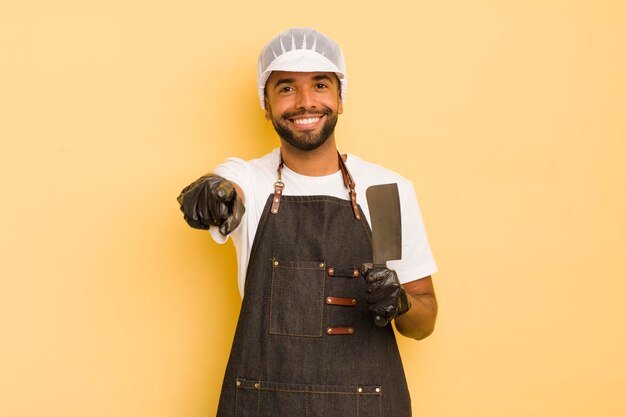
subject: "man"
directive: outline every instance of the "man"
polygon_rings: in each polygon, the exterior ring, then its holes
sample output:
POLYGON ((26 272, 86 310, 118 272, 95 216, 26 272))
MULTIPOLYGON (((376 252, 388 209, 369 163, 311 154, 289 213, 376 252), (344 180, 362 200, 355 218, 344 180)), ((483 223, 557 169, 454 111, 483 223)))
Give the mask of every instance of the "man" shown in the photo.
POLYGON ((339 155, 333 132, 345 100, 346 74, 342 50, 333 40, 313 29, 294 28, 280 34, 266 45, 259 58, 258 82, 261 105, 280 138, 281 147, 260 158, 247 162, 233 157, 184 189, 178 198, 186 221, 193 227, 209 230, 218 243, 232 237, 237 250, 242 307, 218 406, 218 416, 411 416, 410 398, 392 326, 387 323, 393 320, 399 333, 420 340, 432 333, 438 308, 430 275, 436 271, 412 185, 400 175, 351 155, 339 155), (372 265, 372 244, 365 190, 371 185, 397 183, 402 211, 402 259, 388 262, 388 267, 372 265))

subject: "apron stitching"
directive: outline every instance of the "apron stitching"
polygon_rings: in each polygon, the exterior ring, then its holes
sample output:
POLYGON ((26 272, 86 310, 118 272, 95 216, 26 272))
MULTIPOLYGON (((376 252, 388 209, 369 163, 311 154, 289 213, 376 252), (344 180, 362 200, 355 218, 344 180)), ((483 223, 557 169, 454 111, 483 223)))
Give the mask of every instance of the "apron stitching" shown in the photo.
MULTIPOLYGON (((298 267, 282 266, 281 264, 281 268, 283 269, 287 269, 304 270, 318 270, 321 268, 317 267, 298 267)), ((270 260, 275 260, 273 259, 272 259, 270 260)))
POLYGON ((278 336, 300 337, 315 338, 322 337, 322 333, 318 334, 311 335, 299 334, 284 333, 276 332, 270 332, 270 334, 278 336))
POLYGON ((310 390, 311 386, 307 384, 299 384, 305 387, 300 389, 278 388, 272 388, 267 386, 266 381, 260 381, 260 385, 257 389, 256 387, 244 386, 237 389, 246 390, 281 392, 295 393, 318 394, 326 395, 330 394, 334 395, 353 396, 361 397, 366 396, 371 397, 373 396, 381 398, 382 394, 373 392, 354 392, 352 384, 346 387, 350 387, 350 391, 316 390, 310 390))
POLYGON ((239 391, 235 386, 235 406, 234 404, 235 412, 235 416, 237 416, 238 415, 239 391))
MULTIPOLYGON (((321 336, 323 331, 324 315, 325 308, 322 305, 322 313, 320 323, 320 336, 321 336)), ((323 281, 323 283, 322 294, 324 298, 326 294, 326 281, 327 279, 326 274, 324 274, 322 279, 323 281)))
MULTIPOLYGON (((339 201, 333 199, 315 198, 317 199, 313 199, 305 201, 292 200, 289 202, 293 204, 297 204, 301 203, 306 204, 312 202, 327 202, 339 205, 345 206, 349 206, 349 204, 345 204, 350 202, 348 201, 339 199, 339 201)), ((287 197, 301 197, 299 196, 284 196, 287 197)))
POLYGON ((326 395, 330 394, 334 395, 355 396, 359 397, 362 396, 373 396, 380 397, 380 394, 372 393, 361 393, 357 394, 352 392, 336 391, 313 391, 306 389, 308 388, 298 390, 296 389, 292 390, 288 389, 275 389, 263 387, 259 388, 244 387, 239 389, 243 389, 259 391, 284 392, 293 393, 318 394, 322 394, 326 395))
MULTIPOLYGON (((271 335, 272 323, 272 309, 273 303, 272 305, 273 300, 274 280, 275 269, 272 265, 271 272, 271 282, 270 289, 269 310, 269 325, 268 330, 271 335)), ((272 263, 273 261, 276 258, 273 258, 272 263)))
POLYGON ((257 390, 257 417, 260 415, 260 404, 261 406, 260 396, 261 390, 257 390))

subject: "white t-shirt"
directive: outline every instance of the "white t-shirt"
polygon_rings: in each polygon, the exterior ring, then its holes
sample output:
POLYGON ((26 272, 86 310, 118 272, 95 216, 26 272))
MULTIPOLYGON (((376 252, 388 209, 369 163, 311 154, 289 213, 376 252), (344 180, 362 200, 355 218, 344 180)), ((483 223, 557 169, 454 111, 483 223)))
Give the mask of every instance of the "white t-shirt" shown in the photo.
MULTIPOLYGON (((430 249, 413 185, 405 178, 381 166, 367 162, 351 154, 347 155, 346 165, 356 184, 357 201, 371 226, 370 217, 365 192, 369 186, 378 184, 397 183, 400 198, 402 222, 402 259, 388 262, 388 268, 396 270, 399 280, 403 283, 426 277, 436 272, 437 268, 430 249)), ((270 153, 260 158, 248 161, 237 158, 230 158, 215 168, 214 173, 223 177, 237 184, 245 195, 245 213, 239 226, 227 238, 220 234, 216 227, 211 227, 210 232, 216 242, 223 243, 231 236, 235 246, 238 260, 238 281, 240 293, 243 297, 246 274, 250 253, 260 219, 269 195, 274 193, 274 184, 277 179, 277 170, 280 160, 280 151, 277 147, 270 153)), ((298 174, 285 165, 282 171, 282 180, 285 186, 282 195, 304 196, 309 195, 328 195, 349 200, 349 195, 340 171, 330 175, 310 177, 298 174)))

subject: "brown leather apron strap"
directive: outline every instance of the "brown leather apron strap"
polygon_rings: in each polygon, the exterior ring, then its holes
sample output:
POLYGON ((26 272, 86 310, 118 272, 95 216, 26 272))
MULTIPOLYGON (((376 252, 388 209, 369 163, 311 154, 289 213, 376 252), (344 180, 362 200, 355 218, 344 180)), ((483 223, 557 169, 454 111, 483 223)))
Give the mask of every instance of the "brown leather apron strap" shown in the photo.
POLYGON ((356 197, 356 190, 355 192, 356 185, 354 180, 349 172, 341 155, 338 151, 338 156, 340 168, 342 172, 345 186, 348 188, 351 202, 353 211, 356 219, 360 221, 361 217, 358 208, 356 197))
POLYGON ((279 180, 274 185, 275 188, 274 195, 271 208, 271 213, 273 214, 277 214, 278 212, 279 207, 283 189, 284 189, 284 184, 283 182, 279 180))
MULTIPOLYGON (((344 183, 349 192, 350 200, 353 212, 356 219, 360 221, 361 217, 359 211, 356 198, 356 190, 355 192, 356 185, 354 180, 349 172, 341 154, 337 151, 340 170, 341 170, 344 183)), ((281 178, 282 170, 284 166, 284 162, 281 153, 280 156, 280 162, 277 171, 278 178, 274 185, 274 195, 271 208, 271 214, 277 214, 279 209, 281 199, 283 192, 285 186, 281 178)))
POLYGON ((272 202, 271 211, 272 214, 277 214, 278 212, 281 199, 283 193, 284 185, 282 181, 281 175, 284 164, 281 153, 280 158, 280 163, 277 170, 277 174, 278 178, 274 185, 274 194, 272 202))

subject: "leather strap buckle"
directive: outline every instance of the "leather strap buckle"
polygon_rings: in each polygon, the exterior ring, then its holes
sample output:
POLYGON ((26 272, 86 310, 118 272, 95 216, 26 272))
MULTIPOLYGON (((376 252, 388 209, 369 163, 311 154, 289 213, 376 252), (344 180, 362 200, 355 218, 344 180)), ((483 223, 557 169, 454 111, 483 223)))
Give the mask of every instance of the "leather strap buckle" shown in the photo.
POLYGON ((284 186, 284 182, 283 184, 282 180, 278 180, 274 185, 275 190, 272 202, 271 209, 271 213, 275 215, 276 214, 278 213, 280 203, 284 186))

